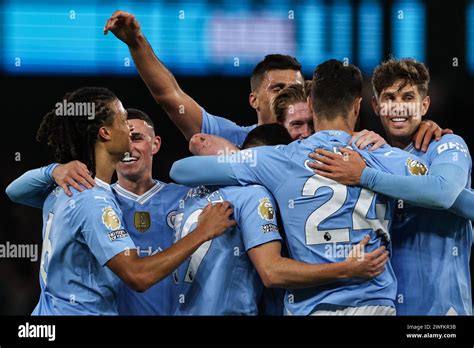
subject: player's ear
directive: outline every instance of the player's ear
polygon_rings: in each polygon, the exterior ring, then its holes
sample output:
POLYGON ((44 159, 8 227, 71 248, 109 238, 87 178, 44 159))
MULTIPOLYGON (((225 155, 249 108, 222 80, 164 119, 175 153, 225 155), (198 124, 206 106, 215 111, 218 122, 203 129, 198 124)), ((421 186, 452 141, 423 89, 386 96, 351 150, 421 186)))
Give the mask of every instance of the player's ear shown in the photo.
POLYGON ((312 98, 313 97, 309 96, 307 98, 307 106, 309 111, 313 116, 314 117, 313 107, 312 98))
POLYGON ((428 111, 430 104, 430 97, 428 95, 423 98, 421 106, 421 116, 425 116, 428 111))
POLYGON ((362 99, 363 98, 359 97, 357 98, 356 98, 353 105, 354 115, 357 118, 359 116, 361 104, 362 99))
POLYGON ((107 140, 105 141, 111 140, 111 133, 107 126, 103 126, 99 128, 98 135, 97 135, 100 140, 107 140))
POLYGON ((374 95, 372 98, 372 107, 374 112, 377 116, 381 116, 379 114, 378 105, 378 101, 376 97, 374 95))
POLYGON ((160 136, 156 136, 153 138, 152 149, 152 155, 154 155, 159 152, 161 145, 161 140, 160 136))
POLYGON ((258 111, 257 93, 255 92, 251 92, 249 95, 249 103, 251 106, 253 108, 258 111))

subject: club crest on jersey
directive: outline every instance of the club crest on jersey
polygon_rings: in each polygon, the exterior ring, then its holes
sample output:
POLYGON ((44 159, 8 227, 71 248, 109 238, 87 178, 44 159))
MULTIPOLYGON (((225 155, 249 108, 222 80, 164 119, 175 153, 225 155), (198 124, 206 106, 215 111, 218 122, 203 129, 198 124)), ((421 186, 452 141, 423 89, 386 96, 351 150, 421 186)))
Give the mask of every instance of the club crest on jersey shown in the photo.
POLYGON ((413 175, 426 175, 428 171, 428 168, 422 163, 416 160, 411 159, 407 159, 406 164, 408 169, 412 176, 413 175))
POLYGON ((258 207, 258 213, 262 219, 269 221, 272 221, 274 217, 274 209, 268 197, 263 198, 259 200, 260 203, 258 207))
POLYGON ((111 206, 109 206, 102 209, 102 222, 108 229, 113 230, 119 229, 121 227, 121 223, 119 217, 111 206))
POLYGON ((151 222, 150 213, 148 212, 142 212, 138 211, 134 213, 134 225, 137 230, 142 233, 146 232, 150 227, 151 226, 151 222))

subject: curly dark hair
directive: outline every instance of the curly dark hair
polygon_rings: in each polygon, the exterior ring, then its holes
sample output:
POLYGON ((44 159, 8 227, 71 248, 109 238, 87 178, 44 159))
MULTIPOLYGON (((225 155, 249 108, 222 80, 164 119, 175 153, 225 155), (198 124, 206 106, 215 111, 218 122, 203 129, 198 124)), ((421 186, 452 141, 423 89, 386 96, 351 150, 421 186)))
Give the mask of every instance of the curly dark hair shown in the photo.
POLYGON ((65 116, 58 115, 58 102, 55 108, 48 112, 44 117, 37 132, 37 141, 41 142, 45 142, 53 149, 55 158, 58 163, 66 163, 74 160, 78 160, 84 163, 88 167, 91 172, 92 176, 95 176, 96 165, 95 160, 95 144, 100 127, 113 124, 114 114, 110 103, 118 99, 115 94, 106 88, 96 87, 85 87, 66 94, 60 104, 64 102, 69 103, 76 103, 73 105, 82 105, 78 103, 91 103, 88 105, 94 105, 94 117, 88 117, 73 115, 65 116))

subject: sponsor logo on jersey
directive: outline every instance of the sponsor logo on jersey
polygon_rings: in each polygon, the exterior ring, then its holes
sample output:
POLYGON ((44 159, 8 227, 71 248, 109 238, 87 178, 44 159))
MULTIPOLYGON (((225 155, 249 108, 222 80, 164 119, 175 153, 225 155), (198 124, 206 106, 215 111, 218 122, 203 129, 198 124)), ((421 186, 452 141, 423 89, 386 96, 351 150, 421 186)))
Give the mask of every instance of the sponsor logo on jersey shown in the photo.
POLYGON ((137 230, 142 233, 146 232, 150 227, 151 226, 151 222, 150 213, 148 212, 144 212, 138 211, 134 213, 134 225, 137 230))
POLYGON ((115 241, 116 239, 123 238, 128 236, 128 234, 125 230, 121 229, 123 230, 119 230, 113 231, 108 233, 108 238, 109 236, 110 241, 115 241))
POLYGON ((261 229, 263 233, 278 232, 278 226, 274 224, 265 224, 261 226, 261 229))
POLYGON ((259 200, 260 203, 258 207, 258 213, 262 219, 269 221, 272 221, 274 218, 274 209, 270 200, 267 196, 259 200))
POLYGON ((409 171, 411 175, 426 175, 428 171, 428 168, 422 163, 416 160, 411 159, 407 159, 406 164, 409 171))
POLYGON ((120 229, 121 225, 120 219, 114 210, 111 206, 109 206, 102 209, 102 222, 108 229, 113 230, 120 229))
POLYGON ((461 152, 467 157, 468 150, 464 147, 464 145, 457 142, 453 142, 449 141, 451 142, 444 143, 438 146, 437 149, 437 153, 440 154, 447 150, 451 150, 454 149, 461 152))

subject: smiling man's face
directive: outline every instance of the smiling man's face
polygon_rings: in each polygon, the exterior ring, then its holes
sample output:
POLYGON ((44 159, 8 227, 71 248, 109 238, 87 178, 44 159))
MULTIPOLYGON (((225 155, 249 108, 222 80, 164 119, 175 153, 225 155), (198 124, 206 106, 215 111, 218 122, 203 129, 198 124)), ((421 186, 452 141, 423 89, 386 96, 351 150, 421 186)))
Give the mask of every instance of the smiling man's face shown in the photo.
POLYGON ((389 138, 393 140, 404 142, 412 138, 418 129, 423 117, 428 110, 430 102, 429 96, 424 96, 420 94, 417 86, 400 79, 390 86, 382 90, 378 96, 374 97, 373 102, 374 111, 379 115, 383 126, 389 138))

